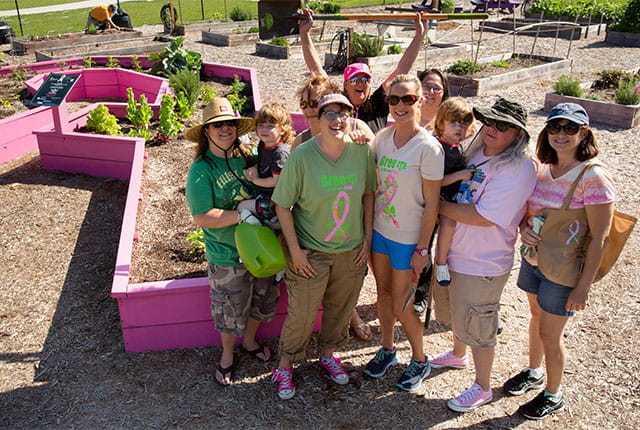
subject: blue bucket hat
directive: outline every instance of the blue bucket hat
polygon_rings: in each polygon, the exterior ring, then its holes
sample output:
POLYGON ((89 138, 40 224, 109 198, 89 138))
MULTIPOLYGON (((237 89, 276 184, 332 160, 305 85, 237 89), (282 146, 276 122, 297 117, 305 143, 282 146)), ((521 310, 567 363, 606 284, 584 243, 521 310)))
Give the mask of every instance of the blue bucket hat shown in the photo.
POLYGON ((581 105, 574 103, 561 103, 552 108, 547 118, 547 122, 558 119, 566 119, 580 125, 589 125, 589 117, 585 109, 581 105))

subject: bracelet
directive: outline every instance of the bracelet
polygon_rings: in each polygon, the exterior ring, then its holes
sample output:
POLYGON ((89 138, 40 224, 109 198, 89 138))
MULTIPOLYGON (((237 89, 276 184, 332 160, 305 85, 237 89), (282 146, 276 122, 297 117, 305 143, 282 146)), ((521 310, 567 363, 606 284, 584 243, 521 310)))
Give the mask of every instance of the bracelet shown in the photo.
POLYGON ((424 257, 429 255, 429 249, 427 248, 415 248, 415 253, 419 254, 419 255, 424 257))

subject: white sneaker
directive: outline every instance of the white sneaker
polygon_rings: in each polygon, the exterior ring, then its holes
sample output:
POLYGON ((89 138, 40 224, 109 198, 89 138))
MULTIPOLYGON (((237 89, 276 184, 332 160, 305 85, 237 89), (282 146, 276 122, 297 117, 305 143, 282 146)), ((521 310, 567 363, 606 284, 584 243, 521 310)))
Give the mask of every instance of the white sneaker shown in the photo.
POLYGON ((443 286, 447 286, 450 285, 451 280, 450 275, 447 264, 441 265, 436 264, 436 279, 439 285, 443 286))

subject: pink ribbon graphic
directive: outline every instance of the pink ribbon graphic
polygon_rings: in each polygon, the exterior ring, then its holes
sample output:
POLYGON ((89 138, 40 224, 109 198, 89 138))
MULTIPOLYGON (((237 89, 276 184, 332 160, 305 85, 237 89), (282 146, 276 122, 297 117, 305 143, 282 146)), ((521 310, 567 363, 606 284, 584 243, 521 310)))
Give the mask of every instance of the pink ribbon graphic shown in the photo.
POLYGON ((580 240, 580 236, 579 238, 578 234, 580 230, 580 222, 577 220, 573 220, 569 225, 568 230, 571 235, 567 240, 565 245, 569 245, 574 240, 577 244, 580 240))
MULTIPOLYGON (((388 188, 385 191, 384 195, 387 199, 383 204, 377 211, 376 215, 383 218, 390 219, 396 228, 398 228, 399 224, 397 220, 392 217, 391 215, 383 214, 383 211, 390 205, 394 198, 397 192, 397 188, 396 183, 396 179, 390 172, 386 178, 385 182, 389 184, 388 188)), ((398 174, 398 171, 394 169, 394 173, 398 174)))
MULTIPOLYGON (((332 213, 335 226, 331 232, 325 237, 324 241, 327 242, 333 239, 337 232, 342 233, 344 241, 348 241, 349 237, 346 231, 341 227, 345 222, 349 212, 350 208, 350 202, 349 195, 343 190, 338 193, 333 205, 333 209, 332 213), (340 200, 344 200, 345 204, 344 209, 342 216, 339 216, 339 212, 340 200)), ((344 189, 349 190, 353 188, 350 186, 345 186, 344 189)))

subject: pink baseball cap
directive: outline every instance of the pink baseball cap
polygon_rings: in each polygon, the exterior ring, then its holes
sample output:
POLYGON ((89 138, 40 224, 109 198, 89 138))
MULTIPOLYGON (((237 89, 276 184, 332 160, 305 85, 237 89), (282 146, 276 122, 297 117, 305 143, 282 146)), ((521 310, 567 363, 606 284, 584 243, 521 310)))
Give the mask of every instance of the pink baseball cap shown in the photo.
POLYGON ((373 77, 368 66, 366 63, 354 63, 347 66, 344 71, 344 80, 349 80, 355 76, 359 74, 365 74, 369 78, 373 77))

